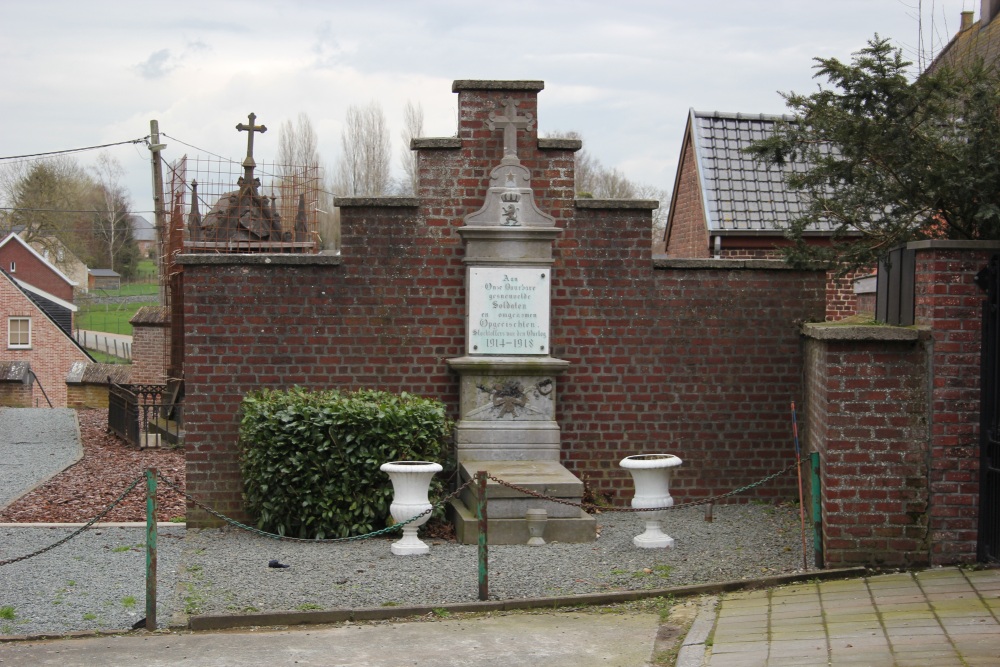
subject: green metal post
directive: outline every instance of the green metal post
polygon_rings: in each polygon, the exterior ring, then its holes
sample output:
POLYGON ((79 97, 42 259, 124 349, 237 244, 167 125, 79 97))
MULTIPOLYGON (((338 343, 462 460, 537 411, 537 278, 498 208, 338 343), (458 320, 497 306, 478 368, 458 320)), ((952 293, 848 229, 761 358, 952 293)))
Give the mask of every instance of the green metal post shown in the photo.
POLYGON ((156 611, 156 585, 157 563, 157 474, 156 468, 150 468, 146 470, 147 489, 147 503, 146 566, 146 630, 153 631, 157 628, 156 611))
POLYGON ((821 492, 820 469, 820 459, 818 451, 810 453, 811 463, 811 483, 812 509, 814 529, 814 548, 815 562, 816 566, 822 568, 824 565, 823 542, 822 537, 822 507, 821 492))
POLYGON ((487 601, 489 597, 488 554, 488 518, 486 488, 487 476, 486 471, 478 471, 475 476, 477 488, 478 547, 479 601, 487 601))

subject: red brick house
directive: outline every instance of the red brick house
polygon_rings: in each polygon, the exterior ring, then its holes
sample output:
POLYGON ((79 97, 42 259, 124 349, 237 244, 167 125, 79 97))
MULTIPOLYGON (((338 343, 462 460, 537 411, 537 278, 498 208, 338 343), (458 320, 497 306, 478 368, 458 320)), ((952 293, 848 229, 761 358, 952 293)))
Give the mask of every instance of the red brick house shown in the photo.
MULTIPOLYGON (((0 271, 0 320, 3 350, 0 361, 27 361, 39 384, 53 407, 67 407, 67 374, 75 362, 94 362, 89 354, 75 342, 69 333, 39 305, 34 294, 5 271, 0 271)), ((40 391, 34 391, 34 398, 40 408, 48 405, 40 391)))
POLYGON ((72 332, 74 313, 78 310, 74 303, 74 290, 78 285, 16 234, 11 233, 0 242, 0 269, 8 273, 18 286, 28 294, 34 302, 68 334, 72 332))
MULTIPOLYGON (((671 258, 774 259, 781 257, 781 249, 791 244, 784 234, 790 222, 805 210, 803 196, 785 183, 789 172, 806 170, 805 163, 791 161, 780 168, 762 164, 744 151, 751 143, 771 135, 777 122, 794 120, 793 116, 712 112, 702 112, 691 109, 686 127, 663 240, 657 250, 671 258)), ((848 279, 835 280, 831 277, 828 284, 827 319, 838 319, 857 313, 852 281, 848 279)), ((824 223, 806 234, 811 243, 827 243, 834 226, 824 223)))

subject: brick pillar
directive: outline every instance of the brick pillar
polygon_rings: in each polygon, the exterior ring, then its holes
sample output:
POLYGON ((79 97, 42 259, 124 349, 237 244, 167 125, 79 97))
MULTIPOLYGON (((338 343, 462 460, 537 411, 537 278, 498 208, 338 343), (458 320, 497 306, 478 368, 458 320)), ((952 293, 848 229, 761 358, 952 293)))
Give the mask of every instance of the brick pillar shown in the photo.
POLYGON ((930 330, 933 342, 931 354, 930 437, 930 534, 932 546, 931 564, 974 562, 976 555, 979 483, 979 421, 980 403, 981 304, 986 295, 974 284, 975 274, 986 265, 992 255, 1000 251, 1000 242, 977 242, 922 241, 908 244, 916 252, 915 283, 915 324, 930 330))

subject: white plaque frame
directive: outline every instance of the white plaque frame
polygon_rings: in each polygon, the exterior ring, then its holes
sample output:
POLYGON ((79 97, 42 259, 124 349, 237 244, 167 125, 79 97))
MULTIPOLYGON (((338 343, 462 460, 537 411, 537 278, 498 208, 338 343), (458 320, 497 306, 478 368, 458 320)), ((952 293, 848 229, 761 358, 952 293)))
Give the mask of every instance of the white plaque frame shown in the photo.
POLYGON ((551 269, 547 267, 532 268, 518 267, 470 267, 468 275, 468 312, 467 329, 468 353, 474 355, 505 356, 550 355, 549 335, 551 269))

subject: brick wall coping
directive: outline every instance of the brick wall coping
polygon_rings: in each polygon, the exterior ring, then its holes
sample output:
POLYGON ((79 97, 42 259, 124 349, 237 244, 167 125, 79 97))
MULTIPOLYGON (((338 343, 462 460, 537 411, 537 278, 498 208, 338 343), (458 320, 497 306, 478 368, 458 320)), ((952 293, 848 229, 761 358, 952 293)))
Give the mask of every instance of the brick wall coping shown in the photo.
POLYGON ((28 383, 30 379, 30 362, 26 361, 2 361, 0 364, 0 382, 28 383))
POLYGON ((574 200, 575 208, 586 209, 609 209, 632 210, 652 210, 659 207, 659 200, 621 199, 603 199, 579 198, 574 200))
MULTIPOLYGON (((653 258, 653 266, 657 269, 666 269, 670 268, 683 269, 715 269, 738 270, 742 269, 765 270, 787 270, 791 271, 804 269, 797 269, 783 260, 777 259, 722 259, 700 258, 672 258, 660 255, 653 258)), ((806 270, 823 271, 821 266, 806 270)))
POLYGON ((419 198, 404 196, 386 196, 372 197, 335 197, 334 201, 334 205, 341 208, 350 207, 375 207, 380 208, 403 207, 418 207, 420 202, 419 198))
POLYGON ((583 143, 581 139, 559 138, 539 138, 537 144, 539 149, 561 149, 577 151, 582 149, 583 143))
POLYGON ((915 341, 927 338, 930 334, 926 328, 918 327, 900 327, 883 325, 842 324, 836 323, 807 323, 802 326, 802 333, 805 337, 817 340, 840 341, 915 341))
POLYGON ((132 366, 124 364, 97 363, 78 361, 73 363, 67 374, 66 383, 71 385, 90 384, 107 385, 109 376, 116 384, 131 384, 132 366))
POLYGON ((300 265, 304 266, 315 265, 337 266, 342 263, 342 257, 338 254, 323 252, 316 254, 182 254, 176 256, 175 262, 182 265, 268 265, 279 266, 300 265))
POLYGON ((412 138, 410 141, 410 150, 423 149, 460 149, 462 146, 462 139, 458 137, 423 137, 419 138, 412 138))
POLYGON ((139 325, 163 327, 166 328, 170 326, 170 316, 168 310, 165 306, 142 306, 128 322, 134 326, 139 325))
POLYGON ((544 82, 539 80, 453 80, 452 92, 457 92, 469 90, 501 90, 520 91, 539 92, 544 89, 544 82))
POLYGON ((922 240, 906 243, 907 249, 924 250, 928 249, 937 250, 1000 250, 1000 240, 922 240))

